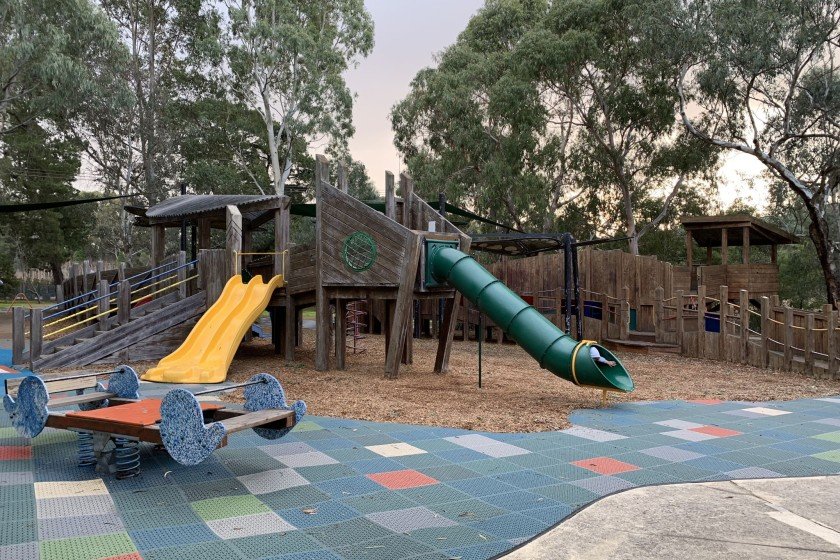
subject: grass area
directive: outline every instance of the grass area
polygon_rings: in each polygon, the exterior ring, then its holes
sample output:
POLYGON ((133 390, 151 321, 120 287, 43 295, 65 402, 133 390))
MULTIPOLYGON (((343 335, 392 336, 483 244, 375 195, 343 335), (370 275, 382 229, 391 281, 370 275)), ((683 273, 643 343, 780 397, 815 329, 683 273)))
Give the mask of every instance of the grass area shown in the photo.
POLYGON ((4 311, 13 305, 17 307, 21 306, 29 308, 31 303, 31 307, 36 307, 41 308, 46 307, 52 304, 54 302, 43 302, 39 303, 36 301, 29 301, 27 304, 27 301, 21 300, 14 301, 10 300, 0 300, 0 311, 4 311))

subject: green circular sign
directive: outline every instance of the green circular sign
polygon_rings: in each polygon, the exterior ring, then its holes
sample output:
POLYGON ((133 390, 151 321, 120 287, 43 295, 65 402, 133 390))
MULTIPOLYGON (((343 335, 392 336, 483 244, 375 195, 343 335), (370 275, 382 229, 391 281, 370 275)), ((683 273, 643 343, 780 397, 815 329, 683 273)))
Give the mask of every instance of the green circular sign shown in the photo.
POLYGON ((370 269, 376 261, 377 253, 377 248, 376 243, 372 237, 366 233, 357 231, 348 236, 344 241, 342 251, 342 258, 346 266, 353 271, 360 272, 370 269))

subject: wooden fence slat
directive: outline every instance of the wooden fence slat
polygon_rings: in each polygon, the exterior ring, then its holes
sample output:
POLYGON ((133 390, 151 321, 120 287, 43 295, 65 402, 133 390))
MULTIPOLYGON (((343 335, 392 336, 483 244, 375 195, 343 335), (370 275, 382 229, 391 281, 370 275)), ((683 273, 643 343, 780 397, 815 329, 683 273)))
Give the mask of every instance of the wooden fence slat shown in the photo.
POLYGON ((657 343, 662 343, 664 339, 664 289, 661 287, 656 287, 654 295, 654 319, 655 339, 657 343))
POLYGON ((25 310, 21 307, 12 307, 12 364, 24 364, 25 335, 25 310))
POLYGON ((719 297, 720 301, 719 314, 718 354, 717 359, 721 361, 727 361, 727 333, 727 320, 726 322, 727 314, 728 286, 722 285, 719 289, 719 297))
POLYGON ((706 295, 706 286, 698 286, 697 303, 697 357, 701 358, 705 357, 706 353, 705 337, 706 331, 705 327, 706 295))
POLYGON ((806 372, 811 375, 815 374, 814 361, 815 331, 815 317, 814 313, 808 313, 806 317, 805 346, 805 364, 806 372))
POLYGON ((784 312, 784 363, 785 369, 789 370, 792 368, 793 358, 794 333, 793 324, 793 311, 790 307, 785 307, 784 312))
POLYGON ((750 320, 749 303, 749 295, 747 290, 741 289, 739 293, 740 319, 740 350, 739 354, 741 363, 746 364, 748 360, 749 340, 750 336, 749 329, 750 320))
POLYGON ((675 327, 677 335, 676 340, 681 352, 684 352, 684 298, 684 294, 683 290, 678 290, 676 296, 676 327, 675 327))
POLYGON ((769 298, 766 296, 762 296, 760 300, 761 308, 761 337, 760 360, 761 367, 767 368, 769 363, 769 337, 770 323, 769 316, 771 304, 769 298))

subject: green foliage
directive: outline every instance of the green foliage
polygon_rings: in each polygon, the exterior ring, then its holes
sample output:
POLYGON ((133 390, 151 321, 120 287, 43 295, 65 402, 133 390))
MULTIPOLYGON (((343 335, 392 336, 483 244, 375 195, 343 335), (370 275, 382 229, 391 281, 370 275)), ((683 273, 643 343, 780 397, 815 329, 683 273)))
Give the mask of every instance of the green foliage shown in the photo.
POLYGON ((418 185, 418 190, 427 197, 443 189, 450 200, 473 207, 476 211, 523 229, 542 231, 572 230, 580 238, 595 235, 629 235, 634 252, 639 238, 672 218, 674 208, 707 203, 716 161, 716 152, 679 130, 676 98, 668 72, 649 58, 650 46, 636 30, 643 22, 644 3, 637 1, 577 1, 489 0, 454 44, 441 55, 438 67, 424 69, 414 78, 410 95, 392 109, 395 142, 418 185), (690 183, 701 195, 688 194, 682 183, 690 183))
POLYGON ((373 47, 373 23, 361 0, 242 0, 228 4, 229 27, 223 42, 226 64, 232 74, 227 80, 231 97, 246 103, 261 114, 266 132, 274 190, 282 195, 298 154, 302 152, 296 144, 302 142, 306 145, 317 138, 325 138, 339 148, 345 147, 347 138, 353 134, 352 117, 352 95, 346 85, 343 74, 358 57, 367 55, 373 47))
MULTIPOLYGON (((4 152, 0 162, 0 189, 4 199, 19 203, 45 202, 78 197, 78 193, 71 184, 80 166, 79 147, 75 142, 53 136, 39 126, 30 122, 4 135, 4 152)), ((85 245, 92 223, 92 216, 89 209, 81 205, 62 208, 23 213, 8 214, 8 231, 18 250, 19 258, 26 267, 52 270, 55 283, 61 282, 61 265, 85 245)))

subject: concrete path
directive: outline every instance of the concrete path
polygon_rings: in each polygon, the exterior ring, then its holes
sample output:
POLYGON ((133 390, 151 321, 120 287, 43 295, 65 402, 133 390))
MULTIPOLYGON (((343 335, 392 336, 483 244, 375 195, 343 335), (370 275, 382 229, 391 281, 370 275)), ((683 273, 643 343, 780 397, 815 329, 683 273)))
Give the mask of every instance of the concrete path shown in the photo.
POLYGON ((840 476, 801 478, 765 479, 671 485, 637 488, 605 498, 580 512, 541 537, 505 556, 505 560, 612 559, 701 559, 739 558, 762 559, 840 559, 840 476))

